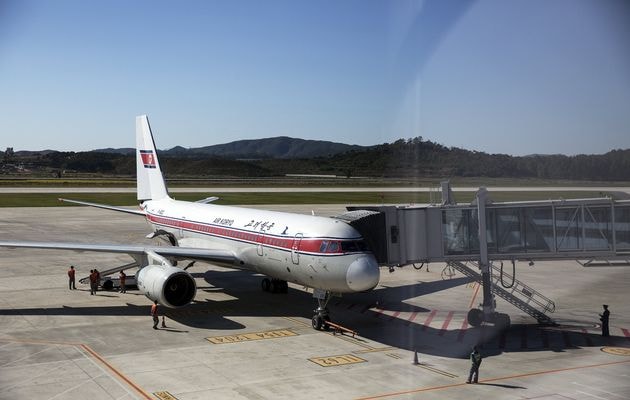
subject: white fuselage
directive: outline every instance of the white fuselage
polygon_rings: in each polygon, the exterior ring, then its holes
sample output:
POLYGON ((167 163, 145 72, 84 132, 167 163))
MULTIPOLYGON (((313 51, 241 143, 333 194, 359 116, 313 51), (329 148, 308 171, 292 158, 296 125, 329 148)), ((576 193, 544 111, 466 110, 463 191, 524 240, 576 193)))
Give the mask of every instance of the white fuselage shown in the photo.
POLYGON ((375 287, 380 277, 378 265, 373 255, 366 250, 361 235, 349 224, 336 219, 306 215, 236 207, 178 201, 168 198, 157 201, 146 201, 142 205, 149 223, 157 230, 163 230, 173 235, 181 247, 231 250, 241 262, 237 267, 258 272, 274 278, 314 288, 340 293, 365 291, 375 287))

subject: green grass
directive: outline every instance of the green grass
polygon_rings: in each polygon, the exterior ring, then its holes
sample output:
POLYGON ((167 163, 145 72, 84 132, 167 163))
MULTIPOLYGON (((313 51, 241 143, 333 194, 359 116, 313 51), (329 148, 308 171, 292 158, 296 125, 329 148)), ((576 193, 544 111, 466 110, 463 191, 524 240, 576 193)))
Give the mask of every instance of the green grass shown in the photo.
MULTIPOLYGON (((176 193, 172 196, 179 200, 196 201, 211 196, 216 196, 220 198, 215 204, 231 205, 296 204, 380 204, 387 203, 402 204, 429 203, 429 193, 389 192, 382 193, 366 191, 364 192, 332 192, 310 193, 299 192, 283 193, 219 193, 211 192, 189 193, 176 193)), ((117 206, 131 206, 137 204, 136 193, 7 193, 0 195, 0 207, 39 207, 72 206, 72 204, 59 202, 58 197, 117 206)), ((601 197, 599 191, 572 192, 568 191, 555 191, 553 192, 489 192, 490 198, 495 201, 520 201, 601 197)), ((454 196, 456 201, 462 203, 471 202, 475 196, 475 192, 456 192, 454 196)), ((439 197, 434 197, 435 201, 439 201, 439 197)))

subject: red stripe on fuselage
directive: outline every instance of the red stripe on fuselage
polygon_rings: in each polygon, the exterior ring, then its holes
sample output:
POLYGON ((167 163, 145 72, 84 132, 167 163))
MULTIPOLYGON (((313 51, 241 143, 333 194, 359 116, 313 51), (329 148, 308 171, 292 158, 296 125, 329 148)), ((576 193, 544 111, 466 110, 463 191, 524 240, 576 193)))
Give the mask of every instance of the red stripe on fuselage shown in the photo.
MULTIPOLYGON (((320 255, 338 255, 358 253, 364 253, 360 251, 345 253, 341 250, 340 242, 345 240, 336 238, 310 238, 280 237, 259 232, 255 232, 228 227, 215 225, 204 223, 180 220, 173 218, 147 214, 147 219, 152 223, 172 228, 185 230, 201 234, 258 245, 268 246, 290 251, 296 250, 302 253, 314 253, 320 255), (336 251, 330 251, 330 245, 327 252, 321 252, 323 241, 334 242, 339 242, 336 251)), ((346 240, 355 241, 360 239, 346 239, 346 240)))

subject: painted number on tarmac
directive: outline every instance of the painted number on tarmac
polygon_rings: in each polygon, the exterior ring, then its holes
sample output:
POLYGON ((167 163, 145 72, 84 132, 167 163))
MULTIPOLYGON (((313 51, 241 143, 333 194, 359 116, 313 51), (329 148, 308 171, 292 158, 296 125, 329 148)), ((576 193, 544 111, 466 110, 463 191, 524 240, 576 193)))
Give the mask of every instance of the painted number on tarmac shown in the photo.
POLYGON ((630 348, 618 347, 604 347, 600 350, 609 354, 624 356, 630 356, 630 348))
POLYGON ((237 335, 219 336, 205 338, 210 342, 214 344, 219 344, 236 343, 240 342, 268 339, 272 339, 286 337, 297 336, 298 334, 292 331, 288 330, 273 330, 275 331, 270 331, 253 333, 249 333, 237 335))
POLYGON ((326 367, 345 365, 366 362, 366 360, 356 356, 349 354, 345 354, 347 355, 343 355, 324 357, 310 358, 309 360, 321 366, 326 367))
POLYGON ((157 392, 153 393, 156 397, 162 400, 176 400, 178 399, 169 393, 170 392, 164 391, 159 391, 161 392, 157 392))

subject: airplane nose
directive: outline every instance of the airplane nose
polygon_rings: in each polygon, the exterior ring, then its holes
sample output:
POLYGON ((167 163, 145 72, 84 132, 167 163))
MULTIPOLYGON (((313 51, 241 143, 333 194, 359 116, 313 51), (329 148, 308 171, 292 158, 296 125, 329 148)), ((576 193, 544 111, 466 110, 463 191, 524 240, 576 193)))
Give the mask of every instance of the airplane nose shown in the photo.
POLYGON ((380 272, 378 264, 373 256, 366 256, 359 258, 351 263, 348 269, 346 277, 348 287, 355 292, 365 291, 373 288, 378 284, 380 277, 380 272))

